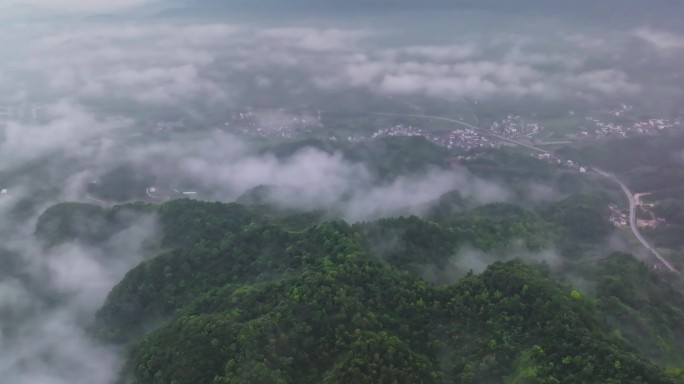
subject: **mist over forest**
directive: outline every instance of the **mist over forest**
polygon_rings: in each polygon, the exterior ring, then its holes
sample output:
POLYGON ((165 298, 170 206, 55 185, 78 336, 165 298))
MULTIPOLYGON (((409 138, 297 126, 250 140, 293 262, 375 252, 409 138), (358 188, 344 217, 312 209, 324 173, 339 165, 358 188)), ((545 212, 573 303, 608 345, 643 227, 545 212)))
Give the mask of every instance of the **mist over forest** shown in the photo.
POLYGON ((0 0, 0 347, 0 378, 15 384, 206 383, 678 383, 684 381, 684 293, 680 273, 684 268, 684 133, 684 48, 683 3, 672 0, 573 1, 319 0, 122 0, 0 0))

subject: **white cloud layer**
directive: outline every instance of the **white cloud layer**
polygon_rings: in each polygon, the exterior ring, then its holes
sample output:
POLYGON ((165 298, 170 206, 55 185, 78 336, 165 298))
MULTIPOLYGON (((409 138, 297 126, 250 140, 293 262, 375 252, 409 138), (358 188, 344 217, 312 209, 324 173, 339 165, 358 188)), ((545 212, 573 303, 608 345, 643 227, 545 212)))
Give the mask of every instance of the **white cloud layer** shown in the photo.
POLYGON ((677 35, 669 32, 657 30, 649 28, 639 28, 633 31, 635 36, 647 42, 661 52, 670 53, 673 51, 684 49, 684 36, 677 35))
MULTIPOLYGON (((254 26, 219 23, 209 24, 185 24, 151 23, 146 25, 136 24, 63 26, 36 32, 24 42, 8 37, 5 46, 17 53, 0 62, 0 83, 7 91, 5 97, 17 100, 49 96, 53 98, 74 97, 91 102, 108 102, 113 99, 156 107, 195 104, 227 106, 257 92, 252 84, 283 91, 295 97, 303 92, 323 92, 359 89, 382 95, 411 95, 453 98, 467 96, 481 98, 504 97, 530 97, 559 99, 580 97, 590 99, 638 94, 643 87, 633 75, 613 62, 617 43, 612 43, 612 49, 597 49, 582 35, 509 38, 504 44, 501 36, 495 34, 468 41, 456 39, 455 43, 379 47, 375 39, 388 33, 366 29, 287 27, 261 29, 254 26), (22 78, 30 78, 30 82, 17 82, 22 78)), ((676 36, 642 29, 634 33, 660 49, 674 49, 683 45, 676 36)), ((7 29, 7 35, 17 34, 17 29, 7 29)))

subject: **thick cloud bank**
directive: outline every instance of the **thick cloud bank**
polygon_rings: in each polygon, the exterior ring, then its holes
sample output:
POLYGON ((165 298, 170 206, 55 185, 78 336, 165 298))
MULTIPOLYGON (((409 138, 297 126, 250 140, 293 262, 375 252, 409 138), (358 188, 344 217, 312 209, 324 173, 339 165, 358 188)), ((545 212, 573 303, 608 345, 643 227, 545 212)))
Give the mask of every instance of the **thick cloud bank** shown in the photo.
MULTIPOLYGON (((127 271, 143 260, 143 245, 157 237, 154 217, 145 217, 111 237, 108 241, 95 247, 76 242, 64 244, 53 248, 45 248, 33 235, 32 220, 1 230, 4 241, 0 256, 3 262, 3 270, 0 276, 0 374, 7 383, 65 384, 110 383, 115 379, 120 367, 118 351, 101 345, 87 331, 97 310, 113 285, 119 281, 127 271)), ((5 199, 1 208, 3 217, 9 216, 10 203, 5 199)))
MULTIPOLYGON (((214 109, 267 100, 266 92, 289 96, 304 105, 311 103, 313 94, 357 89, 387 96, 406 95, 451 98, 508 98, 531 97, 556 100, 577 99, 627 98, 667 90, 671 77, 678 71, 672 63, 673 57, 681 57, 684 34, 645 26, 634 29, 616 30, 594 30, 566 25, 558 26, 530 15, 532 26, 518 26, 502 20, 504 30, 474 30, 471 23, 456 26, 450 35, 399 31, 391 22, 374 28, 346 23, 339 27, 294 26, 262 27, 237 23, 159 22, 102 24, 54 25, 28 29, 24 25, 5 26, 2 39, 8 58, 0 63, 0 83, 7 91, 3 98, 13 102, 38 102, 69 97, 100 106, 134 104, 139 107, 210 106, 214 109), (665 73, 654 73, 654 67, 669 68, 665 73), (633 53, 638 53, 641 60, 634 60, 633 53)), ((488 23, 486 15, 474 14, 473 19, 488 23)), ((424 20, 415 23, 420 29, 424 20)))

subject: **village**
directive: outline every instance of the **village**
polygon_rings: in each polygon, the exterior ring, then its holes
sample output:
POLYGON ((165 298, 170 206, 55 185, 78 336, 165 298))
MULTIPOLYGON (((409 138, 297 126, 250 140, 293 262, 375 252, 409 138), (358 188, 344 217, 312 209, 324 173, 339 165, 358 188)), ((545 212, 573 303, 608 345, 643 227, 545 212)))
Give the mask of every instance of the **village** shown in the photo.
MULTIPOLYGON (((511 114, 481 130, 473 126, 453 129, 446 131, 436 132, 426 127, 400 123, 378 129, 370 134, 339 135, 335 132, 327 138, 331 141, 344 140, 351 143, 355 143, 388 137, 420 137, 451 150, 460 150, 469 151, 480 148, 494 148, 504 144, 495 137, 513 140, 530 140, 534 144, 553 144, 537 142, 538 136, 548 130, 539 122, 531 121, 519 115, 511 114)), ((231 112, 229 120, 224 122, 222 129, 238 135, 258 138, 279 139, 292 139, 312 134, 318 129, 323 127, 321 113, 292 112, 284 110, 247 108, 231 112)), ((654 118, 627 124, 617 122, 628 120, 628 116, 633 113, 634 107, 621 103, 618 108, 596 111, 595 115, 600 117, 587 116, 583 119, 590 124, 579 124, 566 137, 578 140, 587 140, 608 137, 625 137, 633 135, 655 135, 682 124, 682 120, 666 118, 654 118)), ((148 130, 159 133, 188 130, 188 126, 183 120, 148 122, 146 126, 148 130)), ((582 173, 588 172, 588 167, 569 160, 561 160, 546 152, 532 155, 540 160, 582 173)), ((561 142, 566 145, 571 142, 561 142)))
MULTIPOLYGON (((411 126, 397 125, 392 127, 380 129, 372 134, 371 139, 386 137, 413 137, 417 136, 422 137, 441 146, 451 149, 459 149, 468 150, 486 147, 497 147, 496 143, 488 138, 482 135, 475 130, 470 128, 457 129, 441 134, 432 134, 420 128, 411 126)), ((350 141, 360 140, 358 138, 349 138, 350 141)))
POLYGON ((581 173, 585 173, 589 171, 589 167, 577 163, 577 162, 570 160, 563 160, 547 152, 548 153, 534 153, 530 155, 539 160, 544 161, 550 164, 557 165, 563 167, 567 169, 581 173))
POLYGON ((584 129, 577 132, 575 136, 581 139, 594 139, 598 138, 619 136, 624 137, 636 135, 656 135, 664 130, 676 127, 682 125, 681 120, 673 120, 664 118, 656 119, 649 119, 632 124, 631 126, 614 123, 607 123, 593 117, 586 117, 586 120, 594 124, 596 128, 593 130, 584 129))
POLYGON ((321 127, 321 118, 320 111, 316 116, 312 116, 304 114, 295 114, 279 110, 256 110, 248 109, 244 111, 232 113, 230 121, 224 122, 224 126, 232 132, 240 135, 264 138, 270 138, 291 139, 306 133, 309 133, 315 128, 321 127))
POLYGON ((656 135, 666 130, 679 126, 683 123, 681 119, 661 118, 639 119, 635 122, 625 122, 629 113, 634 110, 634 107, 626 104, 620 104, 619 108, 605 111, 599 111, 595 114, 603 117, 601 118, 588 116, 584 119, 595 127, 589 128, 580 128, 573 136, 580 139, 593 139, 607 137, 623 137, 639 135, 656 135), (620 118, 623 122, 616 122, 620 118), (612 122, 606 120, 614 120, 612 122))
MULTIPOLYGON (((633 106, 622 104, 618 108, 609 110, 596 112, 599 117, 587 116, 583 119, 592 126, 580 126, 570 137, 576 139, 594 139, 608 137, 625 137, 639 135, 656 135, 675 127, 682 126, 682 119, 661 118, 639 119, 635 122, 627 122, 629 112, 635 110, 633 106)), ((490 129, 497 134, 510 139, 532 138, 546 129, 538 122, 530 122, 518 115, 508 115, 505 119, 492 123, 490 129)), ((571 111, 571 116, 576 113, 571 111)))
POLYGON ((513 139, 528 138, 543 131, 545 129, 538 123, 531 123, 524 120, 521 116, 513 115, 508 115, 506 118, 498 122, 493 123, 490 128, 492 131, 507 138, 513 139))
POLYGON ((610 203, 608 206, 609 210, 609 220, 614 226, 620 228, 629 226, 629 211, 620 209, 618 205, 614 203, 610 203))
MULTIPOLYGON (((636 217, 636 226, 641 229, 649 228, 654 229, 667 225, 667 221, 662 218, 658 218, 651 209, 655 205, 652 203, 645 203, 640 199, 644 196, 648 195, 650 193, 638 193, 634 195, 636 207, 642 213, 636 217)), ((629 209, 623 209, 613 202, 608 205, 609 213, 609 220, 615 227, 619 228, 628 227, 630 224, 629 209)))
POLYGON ((178 189, 174 189, 168 188, 167 189, 154 186, 151 186, 145 189, 146 196, 153 201, 166 201, 171 200, 175 198, 197 198, 198 193, 194 191, 183 191, 178 189))

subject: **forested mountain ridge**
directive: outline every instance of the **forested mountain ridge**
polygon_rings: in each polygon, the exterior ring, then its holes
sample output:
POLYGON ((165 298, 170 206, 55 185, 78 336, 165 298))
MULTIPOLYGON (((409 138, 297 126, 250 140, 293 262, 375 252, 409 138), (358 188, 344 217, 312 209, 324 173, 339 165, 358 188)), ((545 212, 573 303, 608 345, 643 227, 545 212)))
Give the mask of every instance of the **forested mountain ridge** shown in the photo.
POLYGON ((341 221, 318 222, 318 215, 273 213, 264 207, 180 200, 156 206, 136 205, 104 209, 81 205, 58 206, 45 213, 38 225, 38 235, 54 242, 83 238, 95 241, 108 233, 103 230, 96 236, 84 228, 108 228, 103 226, 68 225, 88 213, 88 222, 119 222, 122 216, 156 213, 161 228, 160 253, 129 272, 110 294, 97 316, 95 330, 101 339, 129 345, 127 362, 121 377, 121 383, 408 383, 675 383, 679 370, 658 368, 653 362, 682 363, 672 356, 677 346, 642 343, 640 331, 625 325, 625 318, 637 321, 659 338, 681 338, 675 322, 684 306, 679 299, 658 305, 664 294, 677 298, 682 294, 627 255, 614 255, 598 264, 596 293, 582 292, 558 282, 547 266, 527 265, 520 261, 496 262, 480 274, 465 271, 455 284, 433 285, 419 277, 421 264, 445 265, 463 245, 503 253, 520 245, 532 251, 547 246, 562 236, 570 240, 577 235, 575 217, 564 212, 575 203, 585 208, 589 219, 596 200, 579 196, 548 205, 538 213, 508 204, 494 204, 431 220, 409 217, 348 225, 341 221), (639 275, 653 287, 632 301, 633 293, 619 288, 639 275), (667 329, 654 327, 665 317, 667 329), (644 315, 637 312, 646 305, 650 311, 644 315), (380 244, 379 239, 392 240, 390 244, 380 244), (619 305, 623 312, 611 309, 619 305))
POLYGON ((371 262, 351 260, 324 266, 318 271, 311 270, 294 279, 249 289, 219 288, 179 314, 175 320, 146 336, 133 347, 129 366, 137 383, 195 382, 327 382, 332 383, 363 382, 505 382, 580 382, 661 383, 671 382, 656 368, 601 332, 586 302, 555 286, 528 267, 516 262, 494 265, 482 275, 469 277, 455 286, 434 288, 417 279, 371 262))
POLYGON ((684 326, 681 320, 684 316, 684 296, 681 290, 666 282, 643 264, 638 262, 630 254, 616 253, 610 257, 600 261, 596 279, 596 294, 599 310, 606 315, 609 323, 615 331, 635 345, 639 345, 646 357, 669 364, 681 364, 681 358, 684 354, 684 347, 681 342, 684 338, 684 326))

